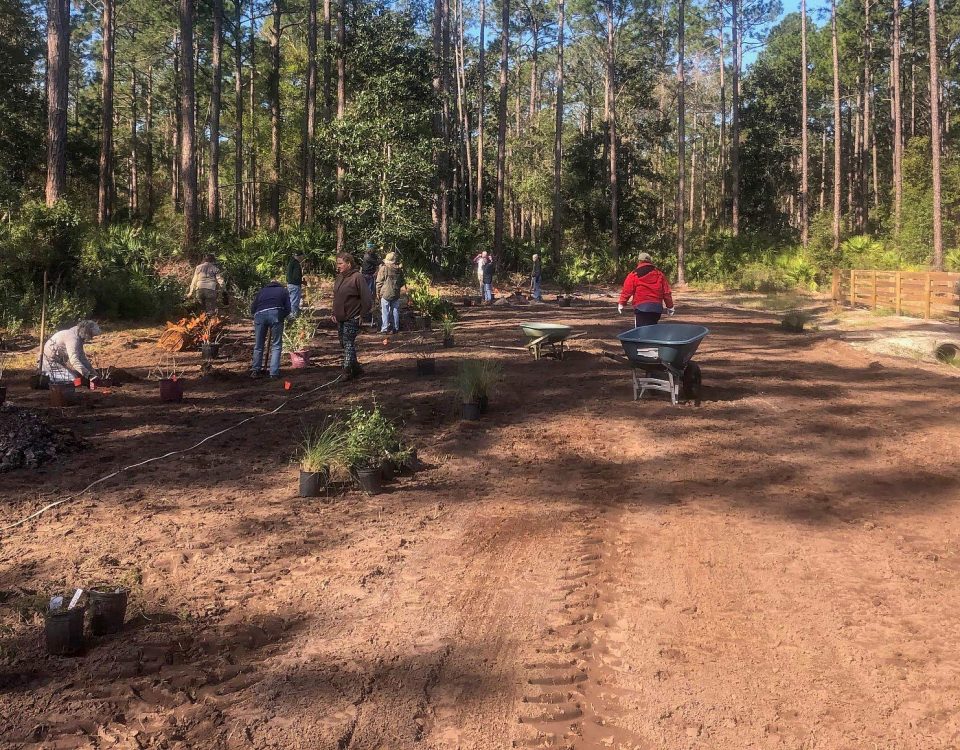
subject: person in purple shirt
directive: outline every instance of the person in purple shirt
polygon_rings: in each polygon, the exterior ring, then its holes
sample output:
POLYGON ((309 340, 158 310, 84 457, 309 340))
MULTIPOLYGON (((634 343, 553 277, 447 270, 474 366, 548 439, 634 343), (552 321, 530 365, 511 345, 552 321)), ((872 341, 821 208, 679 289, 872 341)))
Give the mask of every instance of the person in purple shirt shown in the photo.
POLYGON ((267 333, 270 332, 270 378, 279 378, 284 322, 291 312, 291 302, 288 289, 277 281, 271 281, 258 292, 251 306, 251 313, 254 319, 255 341, 252 362, 252 378, 261 377, 263 373, 262 365, 267 333))

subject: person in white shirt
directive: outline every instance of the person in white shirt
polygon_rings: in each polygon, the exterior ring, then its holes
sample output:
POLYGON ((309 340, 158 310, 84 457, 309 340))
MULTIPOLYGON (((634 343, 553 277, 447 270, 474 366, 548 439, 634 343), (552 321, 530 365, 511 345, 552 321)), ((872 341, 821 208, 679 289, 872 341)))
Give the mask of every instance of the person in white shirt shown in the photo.
POLYGON ((51 382, 69 382, 78 377, 84 377, 94 381, 97 377, 96 372, 85 354, 84 345, 102 332, 100 328, 93 320, 83 320, 73 327, 53 334, 45 343, 42 356, 42 372, 50 378, 51 382))

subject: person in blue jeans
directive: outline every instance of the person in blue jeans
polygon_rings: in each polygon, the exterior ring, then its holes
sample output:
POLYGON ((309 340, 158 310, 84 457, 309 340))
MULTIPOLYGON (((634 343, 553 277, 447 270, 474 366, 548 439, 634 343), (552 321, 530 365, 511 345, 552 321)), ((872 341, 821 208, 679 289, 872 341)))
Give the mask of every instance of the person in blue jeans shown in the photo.
POLYGON ((380 299, 382 324, 380 332, 385 334, 390 332, 397 333, 400 327, 400 311, 401 291, 405 284, 403 271, 398 262, 396 253, 390 252, 386 256, 378 271, 376 279, 376 292, 380 299))
POLYGON ((253 353, 251 375, 256 378, 262 376, 264 349, 268 332, 270 336, 270 366, 269 373, 271 378, 279 378, 284 322, 291 312, 291 301, 288 289, 277 281, 271 281, 258 292, 251 306, 251 313, 254 319, 255 344, 253 353))
POLYGON ((291 319, 295 318, 299 315, 300 311, 302 296, 303 274, 303 264, 306 258, 304 254, 298 252, 293 255, 287 264, 286 273, 286 278, 287 290, 290 296, 291 304, 291 319))
POLYGON ((541 283, 542 281, 542 265, 540 257, 537 253, 532 256, 531 287, 532 298, 536 301, 542 301, 541 283))
POLYGON ((482 285, 484 302, 489 303, 493 303, 493 282, 495 267, 493 256, 490 256, 486 263, 482 266, 482 285))

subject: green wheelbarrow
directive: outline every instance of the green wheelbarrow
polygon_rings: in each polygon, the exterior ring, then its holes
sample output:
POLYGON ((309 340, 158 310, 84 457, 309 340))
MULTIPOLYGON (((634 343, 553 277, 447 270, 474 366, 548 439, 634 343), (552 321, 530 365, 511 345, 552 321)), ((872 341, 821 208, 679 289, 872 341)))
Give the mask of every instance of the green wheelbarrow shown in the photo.
POLYGON ((559 324, 534 322, 520 324, 521 329, 528 339, 526 347, 537 361, 548 353, 561 360, 564 358, 565 342, 569 339, 583 334, 573 334, 570 326, 559 324))

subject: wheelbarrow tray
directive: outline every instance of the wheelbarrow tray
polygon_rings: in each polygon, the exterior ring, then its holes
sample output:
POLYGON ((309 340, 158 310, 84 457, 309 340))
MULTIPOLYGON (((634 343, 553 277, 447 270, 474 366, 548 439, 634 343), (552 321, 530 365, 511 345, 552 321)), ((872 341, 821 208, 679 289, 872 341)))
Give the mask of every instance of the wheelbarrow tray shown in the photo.
POLYGON ((702 340, 710 332, 704 325, 659 323, 654 325, 637 327, 618 336, 634 374, 634 400, 641 399, 646 389, 668 392, 674 405, 678 402, 682 385, 695 393, 699 404, 699 368, 691 361, 702 340), (646 377, 639 376, 642 370, 646 377), (692 376, 685 379, 685 374, 692 376), (686 373, 689 364, 690 372, 686 373))
POLYGON ((526 347, 538 361, 544 356, 544 348, 549 347, 548 353, 552 353, 556 358, 562 360, 564 356, 564 342, 572 335, 572 328, 566 325, 549 323, 538 323, 523 323, 519 326, 528 339, 526 347))
POLYGON ((520 327, 524 334, 530 339, 540 339, 546 337, 543 343, 557 343, 565 340, 572 333, 572 327, 560 324, 546 323, 521 323, 520 327))

